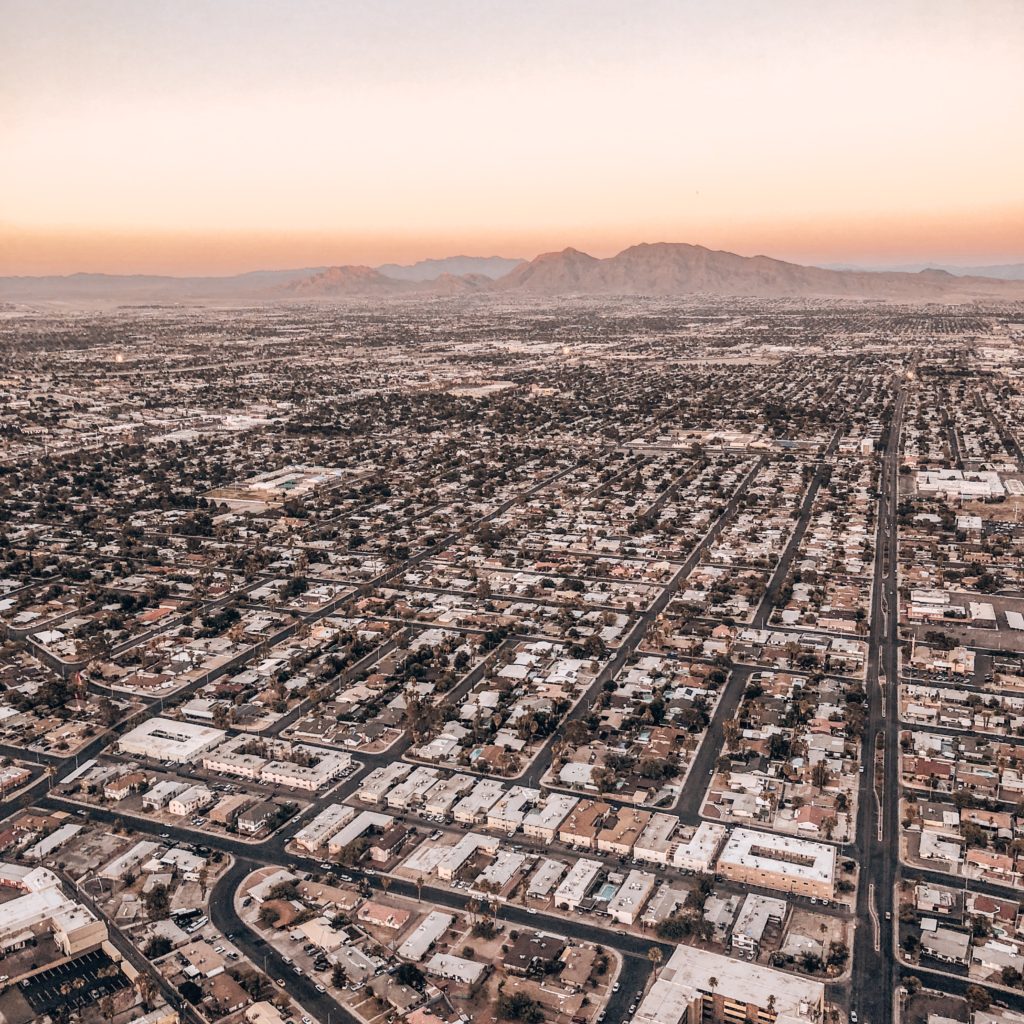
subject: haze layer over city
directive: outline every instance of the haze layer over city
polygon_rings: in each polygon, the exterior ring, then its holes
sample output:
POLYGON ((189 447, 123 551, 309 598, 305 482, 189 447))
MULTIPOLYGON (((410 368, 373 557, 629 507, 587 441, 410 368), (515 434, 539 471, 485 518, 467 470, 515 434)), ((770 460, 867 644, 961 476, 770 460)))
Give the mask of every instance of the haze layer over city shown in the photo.
POLYGON ((1024 102, 1024 7, 1008 2, 731 3, 379 3, 0 0, 5 155, 0 178, 0 1024, 1024 1024, 1024 162, 1016 118, 1024 102))

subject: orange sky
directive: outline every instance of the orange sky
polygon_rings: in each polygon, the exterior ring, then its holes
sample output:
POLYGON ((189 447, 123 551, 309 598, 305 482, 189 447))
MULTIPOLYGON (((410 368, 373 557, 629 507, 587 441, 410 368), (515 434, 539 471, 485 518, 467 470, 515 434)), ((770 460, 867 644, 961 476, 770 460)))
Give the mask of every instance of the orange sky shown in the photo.
POLYGON ((309 0, 146 0, 0 0, 0 130, 5 141, 0 170, 0 275, 75 271, 205 273, 350 262, 371 264, 461 253, 527 256, 569 244, 605 256, 637 241, 681 241, 812 262, 1003 262, 1024 260, 1024 144, 1016 121, 1024 103, 1024 5, 1012 0, 865 0, 856 4, 827 0, 613 3, 608 0, 525 0, 510 6, 449 0, 330 4, 309 0))

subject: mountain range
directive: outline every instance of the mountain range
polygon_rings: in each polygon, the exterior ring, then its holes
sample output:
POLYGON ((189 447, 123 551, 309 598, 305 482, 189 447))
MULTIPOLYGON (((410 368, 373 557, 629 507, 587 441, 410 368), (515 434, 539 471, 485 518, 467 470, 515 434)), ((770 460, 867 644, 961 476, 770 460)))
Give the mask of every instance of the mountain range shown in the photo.
POLYGON ((728 297, 861 299, 913 303, 925 302, 1024 301, 1024 281, 981 276, 960 276, 933 267, 916 272, 845 270, 805 266, 762 256, 747 257, 682 242, 634 245, 609 258, 598 258, 572 248, 544 254, 528 261, 491 257, 454 257, 404 266, 389 264, 376 268, 348 265, 280 271, 262 271, 226 277, 189 277, 77 274, 64 277, 0 277, 0 301, 60 303, 163 302, 251 303, 308 300, 377 299, 482 295, 510 296, 637 296, 680 297, 696 295, 728 297))
POLYGON ((955 276, 976 276, 1007 280, 1024 280, 1024 263, 1020 263, 974 266, 917 263, 885 266, 868 266, 852 264, 831 264, 823 265, 824 269, 876 272, 899 272, 914 273, 928 269, 943 270, 955 276))
POLYGON ((479 275, 486 278, 497 279, 508 273, 526 261, 522 259, 513 259, 495 256, 491 257, 478 257, 457 256, 440 259, 425 259, 411 265, 385 264, 375 268, 384 276, 398 280, 425 282, 436 279, 446 274, 457 276, 470 275, 479 275))

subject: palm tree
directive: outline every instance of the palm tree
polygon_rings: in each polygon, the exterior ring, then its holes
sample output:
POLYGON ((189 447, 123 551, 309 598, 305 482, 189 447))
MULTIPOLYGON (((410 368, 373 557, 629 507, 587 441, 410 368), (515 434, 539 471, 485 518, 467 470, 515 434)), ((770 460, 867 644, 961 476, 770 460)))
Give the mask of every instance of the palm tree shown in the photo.
POLYGON ((647 956, 654 968, 654 979, 657 980, 657 975, 659 967, 663 960, 663 951, 659 946, 653 945, 647 950, 647 956))
POLYGON ((144 1005, 148 1008, 151 1000, 156 992, 156 986, 152 978, 147 972, 144 971, 139 973, 134 982, 135 988, 144 1005))
POLYGON ((417 900, 421 902, 421 895, 423 886, 425 881, 424 877, 421 875, 416 878, 415 882, 417 889, 417 900))
POLYGON ((719 984, 719 979, 715 976, 711 976, 708 980, 708 986, 710 990, 713 997, 716 990, 719 984))

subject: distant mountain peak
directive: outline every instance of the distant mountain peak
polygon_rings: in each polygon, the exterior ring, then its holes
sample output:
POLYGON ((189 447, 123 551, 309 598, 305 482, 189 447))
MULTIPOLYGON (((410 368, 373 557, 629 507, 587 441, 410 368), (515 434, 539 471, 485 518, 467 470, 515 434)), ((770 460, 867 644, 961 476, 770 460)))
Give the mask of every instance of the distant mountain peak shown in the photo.
POLYGON ((383 264, 376 269, 385 276, 397 280, 424 282, 439 279, 446 273, 457 277, 478 276, 493 280, 500 278, 525 261, 521 259, 496 256, 482 257, 460 255, 436 259, 425 259, 409 265, 393 264, 383 264))
MULTIPOLYGON (((0 302, 49 302, 66 306, 146 301, 175 302, 267 302, 276 300, 417 297, 455 298, 474 295, 575 296, 729 297, 870 300, 909 303, 1024 302, 1024 281, 985 276, 966 276, 964 268, 914 267, 913 272, 840 269, 804 266, 761 255, 748 257, 695 244, 663 242, 636 243, 609 258, 598 258, 573 247, 541 254, 529 262, 501 257, 456 257, 422 261, 409 267, 348 265, 280 271, 259 271, 223 277, 179 277, 148 275, 77 274, 60 277, 0 277, 0 302)), ((1015 267, 994 268, 1009 276, 1015 267)))
POLYGON ((512 271, 495 285, 502 290, 546 295, 671 296, 700 295, 727 297, 868 299, 909 302, 959 302, 987 298, 1010 302, 1024 299, 1024 287, 986 278, 959 278, 941 273, 918 274, 847 272, 804 266, 764 256, 747 257, 688 243, 655 242, 634 244, 608 259, 597 258, 571 247, 542 255, 512 271))

